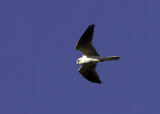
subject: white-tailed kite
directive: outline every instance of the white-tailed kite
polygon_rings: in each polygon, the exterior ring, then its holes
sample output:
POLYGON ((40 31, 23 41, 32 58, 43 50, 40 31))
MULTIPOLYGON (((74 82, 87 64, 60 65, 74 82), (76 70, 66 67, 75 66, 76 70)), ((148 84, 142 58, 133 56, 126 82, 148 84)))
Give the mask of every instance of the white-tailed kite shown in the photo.
POLYGON ((89 25, 89 26, 83 34, 76 45, 76 50, 78 50, 82 52, 83 56, 77 60, 77 64, 82 64, 82 65, 78 70, 81 75, 88 80, 95 83, 102 83, 96 71, 96 67, 98 62, 108 61, 115 60, 119 60, 120 57, 118 56, 104 57, 100 57, 96 50, 92 44, 93 34, 95 25, 93 24, 91 25, 89 25))

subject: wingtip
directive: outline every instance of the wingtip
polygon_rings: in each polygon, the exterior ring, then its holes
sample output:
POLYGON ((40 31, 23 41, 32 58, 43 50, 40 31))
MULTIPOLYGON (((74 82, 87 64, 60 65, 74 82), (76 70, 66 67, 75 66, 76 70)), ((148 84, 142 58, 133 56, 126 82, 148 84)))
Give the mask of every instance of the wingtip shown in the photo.
POLYGON ((100 82, 97 84, 102 84, 102 82, 100 82))
POLYGON ((96 83, 101 84, 102 83, 101 80, 97 80, 99 81, 95 81, 92 83, 96 83))
POLYGON ((117 56, 117 60, 120 60, 120 56, 117 56))
POLYGON ((95 26, 95 24, 91 24, 93 25, 89 25, 89 26, 94 28, 95 26))
POLYGON ((102 82, 100 81, 92 81, 88 80, 93 83, 102 84, 102 82))
POLYGON ((103 82, 100 81, 96 83, 100 84, 103 82))

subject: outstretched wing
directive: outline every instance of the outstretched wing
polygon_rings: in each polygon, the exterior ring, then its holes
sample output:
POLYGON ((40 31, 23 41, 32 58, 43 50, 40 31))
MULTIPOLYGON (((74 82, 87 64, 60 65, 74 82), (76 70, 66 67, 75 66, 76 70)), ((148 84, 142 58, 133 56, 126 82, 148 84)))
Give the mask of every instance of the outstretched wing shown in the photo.
POLYGON ((83 55, 90 56, 99 56, 99 55, 96 50, 92 44, 92 42, 94 30, 95 25, 93 24, 91 25, 89 25, 89 26, 83 34, 76 45, 76 50, 77 50, 81 51, 83 55))
POLYGON ((83 77, 92 82, 97 83, 102 83, 101 80, 100 80, 98 75, 96 71, 95 72, 96 68, 96 65, 98 64, 85 64, 81 66, 78 71, 79 71, 79 72, 83 77))

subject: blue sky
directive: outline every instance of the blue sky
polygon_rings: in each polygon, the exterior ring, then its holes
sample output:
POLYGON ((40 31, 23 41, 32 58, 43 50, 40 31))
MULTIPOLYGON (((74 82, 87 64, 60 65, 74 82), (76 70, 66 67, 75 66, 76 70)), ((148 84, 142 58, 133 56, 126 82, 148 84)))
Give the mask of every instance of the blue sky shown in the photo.
POLYGON ((160 13, 159 0, 81 0, 77 1, 73 0, 29 0, 25 1, 19 0, 1 0, 0 3, 0 59, 0 113, 3 114, 159 114, 160 112, 160 81, 160 71, 159 67, 160 63, 160 52, 160 13), (92 83, 84 79, 77 71, 80 66, 76 65, 76 61, 81 55, 81 53, 75 50, 75 46, 80 37, 86 29, 92 23, 96 24, 95 28, 93 44, 101 56, 119 56, 121 57, 120 61, 105 62, 98 64, 97 71, 103 83, 99 84, 92 83))

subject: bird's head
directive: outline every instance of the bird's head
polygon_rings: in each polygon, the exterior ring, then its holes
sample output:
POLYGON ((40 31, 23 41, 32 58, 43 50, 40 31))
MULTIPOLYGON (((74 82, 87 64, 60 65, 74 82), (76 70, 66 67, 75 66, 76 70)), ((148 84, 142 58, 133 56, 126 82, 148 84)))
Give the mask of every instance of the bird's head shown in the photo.
POLYGON ((81 58, 79 58, 76 63, 78 64, 82 64, 81 58))

